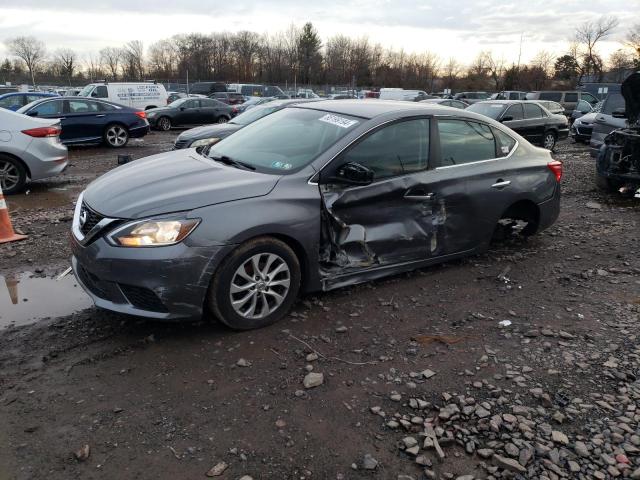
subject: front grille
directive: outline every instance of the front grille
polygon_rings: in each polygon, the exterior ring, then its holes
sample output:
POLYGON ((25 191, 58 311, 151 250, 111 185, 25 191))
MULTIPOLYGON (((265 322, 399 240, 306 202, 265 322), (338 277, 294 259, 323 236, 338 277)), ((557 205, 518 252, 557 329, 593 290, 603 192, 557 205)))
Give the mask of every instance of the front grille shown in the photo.
POLYGON ((87 205, 83 202, 80 212, 80 229, 83 235, 87 235, 104 217, 90 209, 87 205), (84 217, 84 223, 81 221, 84 217))
POLYGON ((174 150, 176 149, 180 149, 187 148, 189 143, 189 140, 176 140, 176 142, 174 144, 174 150))
POLYGON ((122 284, 118 284, 122 292, 130 303, 135 307, 144 310, 165 313, 168 311, 158 296, 151 290, 147 288, 122 284))
POLYGON ((592 133, 593 128, 591 127, 576 127, 575 129, 578 135, 589 135, 589 137, 592 133))

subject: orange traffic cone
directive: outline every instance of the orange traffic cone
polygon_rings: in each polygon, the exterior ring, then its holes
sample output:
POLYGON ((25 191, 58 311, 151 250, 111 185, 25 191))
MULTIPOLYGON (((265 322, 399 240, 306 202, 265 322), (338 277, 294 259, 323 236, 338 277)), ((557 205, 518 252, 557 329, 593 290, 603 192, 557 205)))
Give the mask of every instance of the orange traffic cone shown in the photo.
POLYGON ((4 199, 1 187, 0 188, 0 244, 14 241, 26 239, 28 237, 24 235, 19 235, 14 232, 10 219, 5 199, 4 199))
POLYGON ((5 279, 6 286, 12 303, 14 305, 18 304, 18 285, 19 281, 16 277, 12 276, 6 276, 5 279))

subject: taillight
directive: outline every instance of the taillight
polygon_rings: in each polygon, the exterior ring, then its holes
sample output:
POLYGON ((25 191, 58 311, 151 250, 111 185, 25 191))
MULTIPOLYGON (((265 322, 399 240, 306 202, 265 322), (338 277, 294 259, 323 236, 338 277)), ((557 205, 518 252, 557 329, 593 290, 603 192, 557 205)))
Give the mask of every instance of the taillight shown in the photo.
POLYGON ((142 119, 146 119, 146 112, 142 111, 136 111, 135 113, 138 117, 142 119))
POLYGON ((62 131, 60 127, 54 126, 49 126, 47 127, 39 127, 31 129, 23 130, 22 133, 34 137, 38 138, 51 137, 55 137, 59 136, 62 131))
POLYGON ((556 178, 557 182, 560 182, 562 178, 563 172, 563 165, 561 161, 553 160, 553 161, 547 163, 548 168, 553 172, 556 178))

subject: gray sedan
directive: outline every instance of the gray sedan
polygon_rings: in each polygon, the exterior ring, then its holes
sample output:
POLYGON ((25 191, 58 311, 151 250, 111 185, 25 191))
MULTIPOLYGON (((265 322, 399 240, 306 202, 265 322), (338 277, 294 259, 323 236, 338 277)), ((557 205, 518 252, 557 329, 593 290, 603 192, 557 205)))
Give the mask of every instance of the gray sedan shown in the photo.
POLYGON ((495 120, 465 111, 416 103, 344 101, 321 101, 288 107, 252 123, 206 150, 177 150, 143 159, 116 169, 93 182, 79 198, 72 226, 73 271, 99 307, 159 319, 198 318, 209 312, 231 328, 246 329, 264 326, 285 316, 301 291, 324 291, 407 271, 486 250, 497 228, 531 235, 553 224, 559 213, 562 164, 495 120))
POLYGON ((21 191, 29 180, 38 180, 59 174, 68 166, 68 154, 67 147, 60 142, 61 127, 59 119, 44 119, 34 118, 4 109, 0 109, 0 186, 5 194, 12 194, 21 191))

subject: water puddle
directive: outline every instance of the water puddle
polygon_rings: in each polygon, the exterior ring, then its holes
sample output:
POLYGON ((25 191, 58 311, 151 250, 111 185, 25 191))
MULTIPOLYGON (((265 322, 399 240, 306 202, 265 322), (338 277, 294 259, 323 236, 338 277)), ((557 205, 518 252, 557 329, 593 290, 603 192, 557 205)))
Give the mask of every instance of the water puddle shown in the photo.
POLYGON ((77 282, 73 274, 69 274, 59 280, 54 277, 46 277, 35 275, 30 272, 0 275, 0 329, 5 328, 10 325, 18 326, 33 323, 46 318, 68 315, 94 305, 91 300, 77 282))

